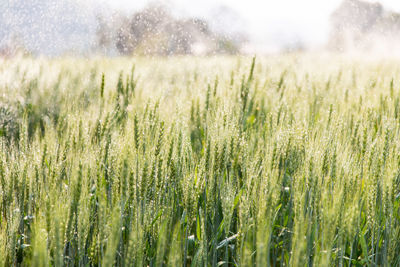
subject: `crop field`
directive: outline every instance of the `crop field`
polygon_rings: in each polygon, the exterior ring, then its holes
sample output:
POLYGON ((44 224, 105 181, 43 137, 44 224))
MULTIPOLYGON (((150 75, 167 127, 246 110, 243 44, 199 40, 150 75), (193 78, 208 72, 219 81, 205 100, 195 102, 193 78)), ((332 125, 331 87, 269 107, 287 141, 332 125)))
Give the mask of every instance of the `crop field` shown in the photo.
POLYGON ((283 55, 271 57, 219 57, 124 58, 60 59, 30 58, 0 59, 0 266, 400 266, 400 64, 393 60, 371 60, 343 58, 338 56, 283 55))

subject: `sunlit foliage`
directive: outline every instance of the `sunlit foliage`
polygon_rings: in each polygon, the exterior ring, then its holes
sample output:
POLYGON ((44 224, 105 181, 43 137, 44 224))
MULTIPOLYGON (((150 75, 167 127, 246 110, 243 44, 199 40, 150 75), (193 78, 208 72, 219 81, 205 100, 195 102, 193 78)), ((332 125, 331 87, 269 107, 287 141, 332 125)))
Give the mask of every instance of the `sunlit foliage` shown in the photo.
POLYGON ((0 62, 0 264, 4 266, 113 266, 269 266, 399 266, 400 210, 400 95, 398 63, 368 62, 358 59, 348 60, 282 56, 275 58, 178 58, 52 59, 17 59, 0 62))

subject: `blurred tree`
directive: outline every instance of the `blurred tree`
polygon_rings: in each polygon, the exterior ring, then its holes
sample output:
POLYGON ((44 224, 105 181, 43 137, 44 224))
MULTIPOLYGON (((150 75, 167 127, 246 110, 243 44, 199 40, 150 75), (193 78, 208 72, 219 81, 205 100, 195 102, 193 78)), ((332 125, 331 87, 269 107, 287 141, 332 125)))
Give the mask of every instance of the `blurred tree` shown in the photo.
POLYGON ((389 51, 394 48, 398 48, 400 44, 400 14, 386 10, 381 4, 358 0, 343 0, 342 4, 331 14, 331 30, 329 44, 330 48, 337 51, 347 51, 351 50, 355 51, 366 50, 370 51, 379 49, 389 51))
POLYGON ((173 17, 165 6, 158 4, 151 4, 142 10, 134 13, 130 16, 113 17, 113 21, 118 21, 111 26, 104 17, 98 17, 99 24, 97 34, 97 38, 98 46, 104 50, 108 47, 114 45, 120 54, 125 55, 137 54, 150 55, 171 55, 200 54, 227 53, 231 54, 239 52, 241 43, 234 39, 228 34, 224 34, 213 31, 206 20, 197 18, 192 18, 180 19, 173 17))
POLYGON ((1 43, 0 46, 0 57, 4 57, 6 58, 13 57, 18 55, 25 56, 30 55, 29 51, 26 47, 22 39, 18 34, 14 33, 6 41, 1 43))

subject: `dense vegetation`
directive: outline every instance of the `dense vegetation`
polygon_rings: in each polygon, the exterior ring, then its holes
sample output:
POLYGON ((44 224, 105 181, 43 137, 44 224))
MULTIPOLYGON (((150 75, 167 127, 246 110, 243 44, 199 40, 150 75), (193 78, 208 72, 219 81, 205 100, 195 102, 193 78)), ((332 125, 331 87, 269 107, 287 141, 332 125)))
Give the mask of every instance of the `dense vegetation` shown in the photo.
POLYGON ((365 265, 400 266, 400 142, 400 65, 394 62, 369 62, 362 60, 282 56, 277 58, 214 58, 126 59, 25 59, 2 61, 0 65, 0 265, 65 266, 216 266, 221 265, 256 266, 358 266, 365 265))

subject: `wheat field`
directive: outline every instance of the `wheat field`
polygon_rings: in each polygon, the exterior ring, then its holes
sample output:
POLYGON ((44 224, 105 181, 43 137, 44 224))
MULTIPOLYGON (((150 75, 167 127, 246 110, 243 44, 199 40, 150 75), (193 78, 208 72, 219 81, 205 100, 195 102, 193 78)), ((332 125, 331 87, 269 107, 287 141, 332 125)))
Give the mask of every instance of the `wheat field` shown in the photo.
POLYGON ((19 58, 0 61, 0 266, 400 266, 400 64, 393 60, 370 60, 332 56, 306 56, 282 55, 273 57, 248 57, 94 58, 90 59, 68 58, 19 58))

